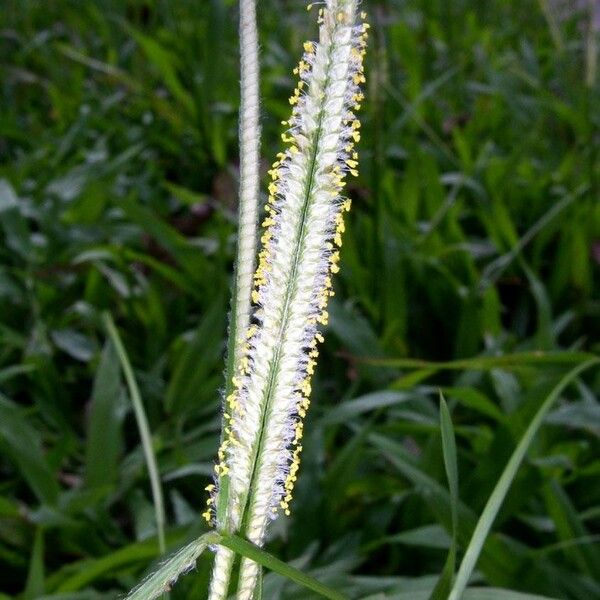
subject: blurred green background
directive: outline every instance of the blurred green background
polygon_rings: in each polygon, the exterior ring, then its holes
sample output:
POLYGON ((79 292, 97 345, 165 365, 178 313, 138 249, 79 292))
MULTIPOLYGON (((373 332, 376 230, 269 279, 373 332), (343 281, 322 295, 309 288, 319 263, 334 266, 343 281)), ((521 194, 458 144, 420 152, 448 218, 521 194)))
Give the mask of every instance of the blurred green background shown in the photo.
MULTIPOLYGON (((364 0, 371 24, 360 175, 348 188, 353 201, 331 316, 308 419, 303 463, 291 517, 275 522, 268 550, 355 598, 405 598, 433 587, 449 548, 450 513, 441 450, 438 409, 440 389, 448 400, 457 435, 461 500, 459 546, 464 549, 474 524, 522 432, 548 392, 573 365, 600 349, 600 78, 597 63, 600 28, 600 3, 552 0, 364 0)), ((158 560, 154 508, 139 433, 117 359, 100 317, 104 310, 112 313, 137 376, 151 429, 166 500, 169 551, 205 530, 200 518, 218 441, 223 362, 236 219, 238 70, 237 3, 223 0, 1 0, 0 17, 0 598, 111 599, 127 591, 158 560)), ((536 439, 485 546, 475 577, 482 584, 577 600, 600 598, 600 372, 587 372, 562 394, 536 439)), ((259 0, 265 166, 280 149, 280 120, 288 117, 292 73, 304 40, 316 38, 315 14, 297 0, 259 0)), ((173 590, 171 599, 204 599, 210 562, 208 554, 173 590)), ((265 579, 265 599, 312 598, 311 594, 270 573, 265 579)))

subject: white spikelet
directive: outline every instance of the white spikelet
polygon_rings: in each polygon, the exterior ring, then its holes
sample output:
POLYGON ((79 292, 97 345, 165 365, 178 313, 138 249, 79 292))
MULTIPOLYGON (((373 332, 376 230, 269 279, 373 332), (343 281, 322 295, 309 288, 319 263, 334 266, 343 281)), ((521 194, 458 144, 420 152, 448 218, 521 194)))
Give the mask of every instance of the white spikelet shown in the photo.
MULTIPOLYGON (((268 523, 281 510, 287 514, 298 469, 304 418, 310 402, 311 378, 318 357, 317 344, 323 340, 318 328, 328 322, 327 303, 331 294, 331 274, 338 272, 339 248, 344 227, 343 215, 351 203, 340 196, 347 171, 356 176, 357 158, 354 145, 360 138, 360 125, 354 114, 363 98, 359 85, 364 82, 363 63, 368 24, 356 24, 358 0, 328 0, 319 11, 319 42, 305 42, 305 53, 295 72, 301 80, 289 101, 293 108, 283 140, 288 145, 270 170, 271 181, 253 294, 254 322, 248 330, 246 347, 233 381, 234 391, 226 400, 227 427, 216 468, 217 480, 205 517, 213 521, 213 507, 219 503, 219 487, 226 475, 229 486, 227 508, 228 530, 239 531, 243 525, 245 537, 257 545, 263 544, 268 523)), ((240 573, 238 599, 250 600, 255 586, 258 566, 243 558, 240 573)))

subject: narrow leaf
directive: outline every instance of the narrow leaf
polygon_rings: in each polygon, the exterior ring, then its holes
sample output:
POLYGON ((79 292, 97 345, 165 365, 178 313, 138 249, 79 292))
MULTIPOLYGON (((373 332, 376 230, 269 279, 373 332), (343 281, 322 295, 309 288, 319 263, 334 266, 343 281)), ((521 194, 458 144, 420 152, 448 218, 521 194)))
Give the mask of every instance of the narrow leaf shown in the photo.
POLYGON ((388 358, 382 359, 372 358, 359 359, 363 362, 383 367, 389 367, 407 369, 428 369, 433 372, 443 370, 481 370, 485 371, 497 368, 517 368, 541 365, 570 365, 592 359, 594 355, 584 352, 535 352, 525 352, 495 356, 478 356, 466 359, 460 359, 452 361, 443 361, 439 362, 408 358, 404 359, 388 358))
POLYGON ((563 377, 546 398, 530 423, 520 440, 492 493, 478 521, 458 572, 449 600, 460 600, 471 576, 493 523, 532 441, 551 407, 566 387, 581 373, 591 367, 600 364, 600 359, 595 358, 577 366, 563 377))
POLYGON ((459 497, 457 457, 455 437, 451 417, 444 397, 440 394, 440 423, 444 463, 450 492, 452 528, 452 539, 446 562, 439 579, 431 595, 431 600, 445 600, 451 588, 455 570, 457 547, 458 523, 458 509, 459 497))
POLYGON ((91 488, 99 487, 111 483, 116 478, 118 458, 121 446, 120 429, 122 418, 119 409, 120 381, 120 370, 118 358, 113 345, 107 342, 102 353, 92 391, 91 406, 86 449, 86 485, 91 488))
POLYGON ((338 591, 334 590, 299 570, 278 559, 250 542, 233 535, 228 535, 221 538, 218 543, 251 560, 313 591, 330 600, 344 600, 347 598, 338 591))
POLYGON ((164 504, 159 472, 155 457, 150 429, 139 389, 127 354, 113 320, 109 313, 103 313, 103 319, 107 332, 115 348, 122 367, 129 391, 135 414, 150 480, 155 511, 159 546, 162 555, 166 550, 164 529, 165 521, 164 504))
POLYGON ((21 475, 25 479, 40 502, 51 505, 55 503, 58 497, 59 489, 54 473, 45 458, 39 433, 31 426, 20 407, 0 395, 0 448, 17 466, 21 475))
POLYGON ((199 556, 203 553, 207 546, 219 539, 219 534, 210 532, 189 543, 161 565, 159 569, 145 580, 137 587, 126 596, 125 600, 152 600, 170 589, 174 582, 182 575, 193 569, 199 556))
POLYGON ((43 595, 45 591, 44 586, 44 533, 42 528, 38 527, 36 530, 25 590, 23 594, 24 600, 34 600, 43 595))

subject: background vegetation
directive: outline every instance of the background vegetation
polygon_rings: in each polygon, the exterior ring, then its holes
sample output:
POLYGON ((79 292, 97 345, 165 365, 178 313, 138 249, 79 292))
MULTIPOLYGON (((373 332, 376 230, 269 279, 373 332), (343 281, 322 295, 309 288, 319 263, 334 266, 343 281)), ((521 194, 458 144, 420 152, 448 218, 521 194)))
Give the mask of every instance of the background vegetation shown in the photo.
MULTIPOLYGON (((476 519, 531 417, 568 368, 599 350, 600 176, 600 91, 594 59, 599 30, 569 2, 480 0, 365 0, 373 28, 361 148, 362 171, 348 191, 354 201, 343 251, 343 266, 306 429, 303 464, 291 518, 277 521, 268 549, 352 597, 411 598, 432 588, 446 558, 451 522, 439 427, 439 389, 448 401, 457 436, 460 485, 459 546, 464 548, 476 519)), ((0 237, 0 597, 110 600, 130 588, 157 559, 158 545, 150 483, 131 401, 101 315, 112 313, 140 386, 164 489, 169 550, 202 533, 205 493, 217 445, 227 303, 235 227, 238 78, 235 2, 222 0, 35 1, 3 0, 0 36, 0 237)), ((527 456, 483 551, 475 578, 483 584, 578 600, 600 599, 600 410, 595 397, 600 381, 598 369, 586 372, 560 396, 527 456)), ((263 68, 264 164, 280 149, 279 120, 287 117, 293 67, 304 39, 315 38, 314 20, 296 0, 260 0, 260 20, 263 68)), ((211 560, 206 554, 170 598, 203 599, 211 560)), ((265 598, 308 598, 310 594, 272 574, 265 578, 265 598)))

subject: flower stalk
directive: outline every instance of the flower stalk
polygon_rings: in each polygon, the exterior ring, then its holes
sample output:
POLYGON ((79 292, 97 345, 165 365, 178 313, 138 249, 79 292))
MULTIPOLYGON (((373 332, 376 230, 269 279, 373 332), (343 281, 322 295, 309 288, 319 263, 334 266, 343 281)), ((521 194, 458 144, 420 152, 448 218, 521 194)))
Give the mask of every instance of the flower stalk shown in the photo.
MULTIPOLYGON (((240 0, 239 34, 240 38, 240 109, 239 126, 240 174, 238 216, 238 240, 231 303, 231 311, 225 375, 225 398, 233 392, 232 384, 235 367, 241 360, 245 332, 249 327, 251 315, 251 295, 257 248, 257 230, 259 207, 260 129, 259 114, 259 79, 258 34, 256 22, 256 0, 240 0)), ((231 550, 219 545, 216 550, 214 573, 208 597, 217 600, 226 596, 226 590, 235 555, 231 550)), ((228 498, 226 482, 221 481, 220 509, 216 516, 217 525, 221 530, 228 531, 229 525, 226 515, 228 498)), ((225 436, 226 423, 223 419, 221 444, 225 436)))
MULTIPOLYGON (((302 450, 303 420, 310 403, 311 381, 318 355, 317 345, 324 340, 319 328, 328 322, 327 303, 332 294, 332 275, 338 272, 345 213, 351 202, 341 196, 347 172, 355 176, 358 157, 353 145, 360 140, 360 123, 355 116, 363 97, 360 86, 365 80, 363 66, 368 24, 359 21, 358 0, 327 0, 319 11, 319 41, 304 43, 304 56, 294 71, 300 79, 290 100, 292 114, 281 137, 286 145, 269 172, 271 179, 252 297, 254 308, 226 402, 223 436, 205 518, 219 528, 240 533, 254 544, 263 545, 269 522, 282 512, 288 515, 302 450)), ((218 551, 213 572, 210 599, 227 597, 232 558, 218 551)), ((246 557, 241 561, 237 599, 252 600, 260 567, 246 557)))

